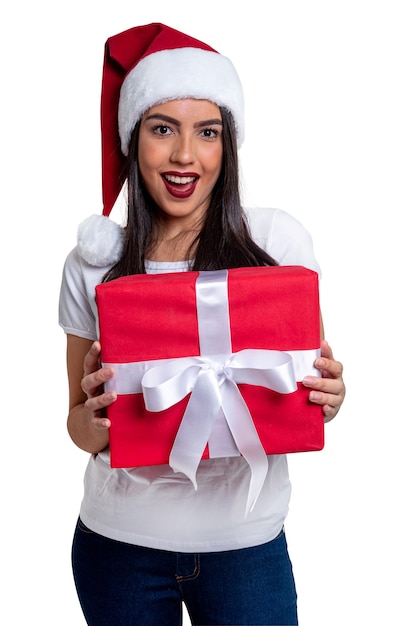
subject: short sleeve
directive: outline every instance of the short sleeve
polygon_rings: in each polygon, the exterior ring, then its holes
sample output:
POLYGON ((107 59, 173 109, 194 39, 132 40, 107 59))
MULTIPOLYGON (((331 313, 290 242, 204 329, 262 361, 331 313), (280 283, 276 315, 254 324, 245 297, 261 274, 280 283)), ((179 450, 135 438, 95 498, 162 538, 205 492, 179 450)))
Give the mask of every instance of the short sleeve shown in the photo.
POLYGON ((271 255, 280 265, 299 265, 314 270, 320 275, 321 273, 320 267, 315 257, 312 238, 304 226, 295 218, 285 211, 278 209, 262 208, 246 209, 249 226, 252 236, 258 245, 271 255))
POLYGON ((97 339, 97 311, 95 303, 95 285, 99 283, 103 274, 103 268, 92 268, 86 265, 79 256, 77 248, 74 248, 67 257, 64 265, 59 300, 59 324, 66 333, 93 340, 97 339))

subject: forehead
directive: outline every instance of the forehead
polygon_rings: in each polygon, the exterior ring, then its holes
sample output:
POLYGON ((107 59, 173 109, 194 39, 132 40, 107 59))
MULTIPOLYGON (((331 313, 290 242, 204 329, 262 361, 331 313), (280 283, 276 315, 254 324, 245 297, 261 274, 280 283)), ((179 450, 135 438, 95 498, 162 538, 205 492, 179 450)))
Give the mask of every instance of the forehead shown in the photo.
POLYGON ((169 116, 178 119, 184 118, 203 119, 221 119, 221 113, 218 105, 208 100, 188 98, 184 99, 177 99, 158 104, 150 108, 144 115, 144 119, 151 115, 156 115, 160 114, 169 116))

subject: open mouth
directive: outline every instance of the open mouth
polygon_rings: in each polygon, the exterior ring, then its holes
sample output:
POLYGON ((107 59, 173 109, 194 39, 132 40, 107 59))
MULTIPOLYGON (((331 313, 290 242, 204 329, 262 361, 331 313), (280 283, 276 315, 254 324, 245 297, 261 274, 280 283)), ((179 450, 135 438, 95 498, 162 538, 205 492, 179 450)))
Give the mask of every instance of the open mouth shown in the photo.
POLYGON ((175 174, 163 174, 162 179, 169 193, 173 196, 177 198, 186 198, 191 196, 199 179, 198 175, 187 175, 183 176, 175 174))

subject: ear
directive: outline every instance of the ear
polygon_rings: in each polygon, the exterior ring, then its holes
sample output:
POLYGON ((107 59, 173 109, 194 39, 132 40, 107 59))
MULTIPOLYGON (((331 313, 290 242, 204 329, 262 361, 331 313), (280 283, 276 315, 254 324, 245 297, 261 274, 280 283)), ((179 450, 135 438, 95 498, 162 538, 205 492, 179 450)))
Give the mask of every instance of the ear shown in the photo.
POLYGON ((78 226, 77 243, 80 255, 85 261, 91 265, 99 267, 103 267, 115 264, 121 257, 123 249, 124 237, 124 229, 117 223, 102 215, 91 215, 78 226))

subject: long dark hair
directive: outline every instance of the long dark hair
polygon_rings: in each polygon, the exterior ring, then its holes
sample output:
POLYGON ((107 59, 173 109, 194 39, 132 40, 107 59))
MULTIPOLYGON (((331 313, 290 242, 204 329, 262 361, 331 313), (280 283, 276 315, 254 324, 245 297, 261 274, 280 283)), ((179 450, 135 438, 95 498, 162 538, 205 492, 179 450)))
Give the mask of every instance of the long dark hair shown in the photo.
MULTIPOLYGON (((223 154, 221 172, 213 190, 210 203, 200 231, 190 248, 194 253, 194 257, 190 264, 190 270, 214 270, 250 266, 277 265, 276 261, 271 257, 252 240, 240 198, 238 155, 234 124, 231 112, 220 106, 223 126, 223 154)), ((145 258, 152 244, 153 228, 157 207, 145 188, 141 180, 138 161, 138 140, 140 121, 132 133, 127 161, 127 203, 128 211, 123 252, 121 258, 104 277, 104 282, 126 275, 145 273, 145 258)))

